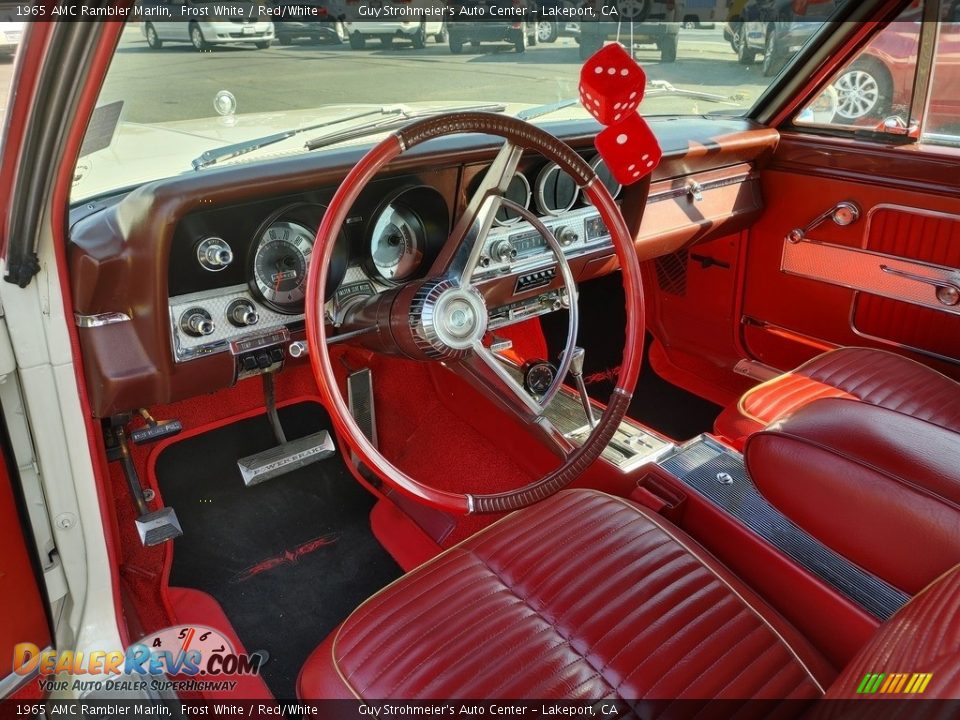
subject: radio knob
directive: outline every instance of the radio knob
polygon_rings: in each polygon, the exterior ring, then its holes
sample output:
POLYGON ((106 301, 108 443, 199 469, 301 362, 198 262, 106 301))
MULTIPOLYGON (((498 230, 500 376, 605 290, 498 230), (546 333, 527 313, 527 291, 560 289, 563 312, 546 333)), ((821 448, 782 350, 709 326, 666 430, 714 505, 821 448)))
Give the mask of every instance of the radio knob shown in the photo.
POLYGON ((509 239, 501 239, 494 243, 490 254, 501 262, 509 262, 516 258, 517 252, 513 245, 509 239))
POLYGON ((213 333, 215 329, 215 325, 209 312, 202 308, 190 308, 181 316, 180 325, 182 330, 187 334, 194 337, 200 337, 209 335, 213 333))
POLYGON ((251 326, 257 323, 259 319, 258 312, 251 302, 245 299, 236 299, 227 307, 227 315, 229 320, 234 326, 241 327, 251 326))
POLYGON ((572 227, 566 226, 559 229, 556 235, 558 241, 561 246, 566 247, 579 240, 579 234, 572 227))

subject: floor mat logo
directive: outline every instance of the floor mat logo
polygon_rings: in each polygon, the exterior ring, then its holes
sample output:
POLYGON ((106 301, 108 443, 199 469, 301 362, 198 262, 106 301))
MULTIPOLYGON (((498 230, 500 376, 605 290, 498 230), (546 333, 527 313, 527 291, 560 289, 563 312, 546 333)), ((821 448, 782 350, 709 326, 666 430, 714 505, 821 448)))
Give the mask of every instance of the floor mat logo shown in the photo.
POLYGON ((334 544, 339 538, 339 534, 331 534, 315 538, 275 556, 254 564, 234 576, 231 582, 238 583, 247 581, 258 575, 268 572, 278 567, 286 565, 295 565, 304 557, 323 547, 334 544))

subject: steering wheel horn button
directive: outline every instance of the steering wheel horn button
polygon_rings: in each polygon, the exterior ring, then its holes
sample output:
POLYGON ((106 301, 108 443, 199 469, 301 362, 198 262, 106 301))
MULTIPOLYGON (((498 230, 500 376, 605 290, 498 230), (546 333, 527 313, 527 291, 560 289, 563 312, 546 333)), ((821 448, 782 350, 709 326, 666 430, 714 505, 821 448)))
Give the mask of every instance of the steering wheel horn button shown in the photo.
POLYGON ((448 279, 437 282, 424 284, 415 295, 410 308, 410 327, 418 347, 431 358, 452 358, 461 357, 483 338, 487 328, 487 309, 482 295, 471 287, 459 287, 448 279))

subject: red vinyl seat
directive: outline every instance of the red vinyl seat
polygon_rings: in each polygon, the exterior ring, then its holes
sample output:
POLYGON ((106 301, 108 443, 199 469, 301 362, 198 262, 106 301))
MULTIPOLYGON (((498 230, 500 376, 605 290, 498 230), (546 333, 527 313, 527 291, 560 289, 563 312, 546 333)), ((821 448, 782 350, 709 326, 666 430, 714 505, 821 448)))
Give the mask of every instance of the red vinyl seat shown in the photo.
POLYGON ((865 672, 916 670, 933 673, 924 697, 960 696, 960 566, 943 577, 897 613, 840 676, 789 623, 692 540, 663 518, 628 501, 591 490, 571 490, 505 518, 401 578, 365 602, 313 652, 300 673, 297 692, 303 701, 324 698, 397 699, 506 698, 587 699, 692 699, 815 698, 854 696, 865 672))
POLYGON ((727 408, 716 420, 714 428, 717 434, 739 445, 747 437, 804 406, 817 400, 828 398, 852 399, 918 418, 960 433, 960 384, 935 370, 903 356, 877 349, 849 347, 823 353, 792 371, 776 377, 751 389, 734 405, 727 408))

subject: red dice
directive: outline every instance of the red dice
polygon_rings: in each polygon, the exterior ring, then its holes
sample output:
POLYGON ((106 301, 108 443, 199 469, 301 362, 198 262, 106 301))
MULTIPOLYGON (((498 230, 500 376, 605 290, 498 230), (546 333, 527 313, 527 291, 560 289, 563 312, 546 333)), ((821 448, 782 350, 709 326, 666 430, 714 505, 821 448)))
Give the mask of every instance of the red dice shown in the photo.
POLYGON ((605 46, 588 59, 581 70, 579 87, 581 104, 603 125, 611 125, 622 121, 635 111, 642 99, 646 82, 646 76, 642 69, 619 43, 613 43, 605 46))
POLYGON ((627 118, 601 131, 595 138, 595 145, 615 179, 623 185, 631 184, 654 170, 662 156, 662 151, 656 138, 645 120, 636 113, 631 113, 627 118))

